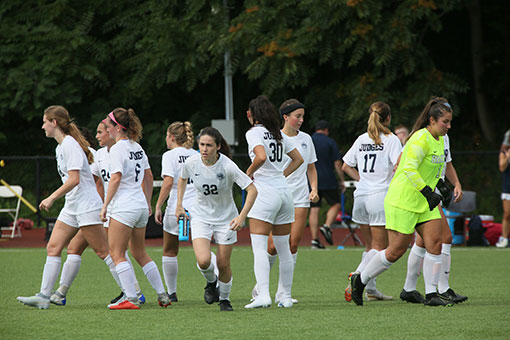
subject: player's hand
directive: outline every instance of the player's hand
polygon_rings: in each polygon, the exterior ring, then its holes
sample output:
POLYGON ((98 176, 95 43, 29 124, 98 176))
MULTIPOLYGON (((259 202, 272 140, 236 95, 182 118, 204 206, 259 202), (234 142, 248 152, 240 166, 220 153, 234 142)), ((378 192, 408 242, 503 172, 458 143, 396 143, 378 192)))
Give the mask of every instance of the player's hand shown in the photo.
POLYGON ((176 219, 178 223, 179 218, 181 215, 185 215, 186 213, 185 209, 181 206, 182 207, 177 207, 175 213, 176 219))
POLYGON ((162 212, 160 207, 156 207, 155 210, 155 214, 154 219, 155 217, 155 222, 160 225, 162 225, 162 212))
POLYGON ((340 184, 339 182, 339 188, 341 193, 345 193, 346 189, 346 187, 344 183, 345 182, 341 182, 340 184))
POLYGON ((433 192, 431 188, 427 184, 421 191, 422 194, 426 199, 429 206, 430 211, 431 211, 441 202, 442 196, 433 192))
POLYGON ((48 211, 52 206, 54 202, 54 201, 50 196, 42 201, 39 206, 40 210, 43 210, 48 211))
POLYGON ((312 189, 309 195, 309 200, 313 203, 317 203, 319 201, 319 197, 317 189, 312 189))
POLYGON ((241 216, 237 216, 230 222, 230 226, 231 226, 230 230, 236 231, 241 230, 244 224, 244 220, 241 216))
POLYGON ((461 186, 459 185, 454 187, 454 202, 458 202, 462 200, 463 196, 463 192, 461 186))
POLYGON ((107 222, 107 216, 106 218, 107 212, 107 207, 103 205, 102 209, 101 207, 100 218, 102 222, 107 222))

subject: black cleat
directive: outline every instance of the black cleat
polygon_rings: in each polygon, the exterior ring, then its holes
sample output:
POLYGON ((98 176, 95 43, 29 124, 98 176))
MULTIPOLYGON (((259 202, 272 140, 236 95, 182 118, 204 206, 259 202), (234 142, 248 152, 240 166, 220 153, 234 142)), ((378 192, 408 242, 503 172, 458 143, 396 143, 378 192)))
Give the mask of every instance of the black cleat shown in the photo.
POLYGON ((217 287, 217 280, 213 281, 215 282, 209 283, 209 281, 204 289, 204 299, 207 304, 211 304, 219 301, 219 291, 217 287))
POLYGON ((412 303, 417 303, 422 304, 420 303, 425 303, 425 298, 416 290, 410 291, 406 291, 403 289, 400 294, 400 299, 407 302, 412 303))
POLYGON ((446 292, 442 293, 439 294, 440 297, 446 300, 450 300, 454 302, 455 303, 461 303, 467 300, 468 298, 467 296, 463 296, 458 294, 453 291, 453 289, 449 288, 446 292))
POLYGON ((428 293, 430 294, 426 294, 424 305, 427 306, 441 306, 450 307, 454 305, 453 301, 449 299, 444 299, 437 293, 428 293))
POLYGON ((219 300, 220 311, 233 311, 233 309, 230 301, 228 300, 221 300, 220 302, 219 300))
POLYGON ((327 243, 328 243, 331 245, 333 245, 333 241, 331 228, 325 224, 319 228, 321 233, 324 237, 327 243))
POLYGON ((361 278, 361 274, 358 272, 356 272, 352 274, 351 279, 351 293, 352 301, 354 301, 356 305, 361 306, 363 305, 363 293, 365 286, 366 285, 362 283, 361 278))
POLYGON ((125 293, 121 291, 119 295, 113 299, 111 300, 111 304, 114 304, 122 298, 123 298, 124 294, 125 293))
POLYGON ((316 240, 312 240, 311 244, 311 248, 314 249, 325 249, 325 248, 318 239, 314 239, 316 240))
POLYGON ((169 298, 172 303, 174 302, 178 302, 178 298, 177 297, 176 292, 175 292, 171 294, 169 294, 169 298))

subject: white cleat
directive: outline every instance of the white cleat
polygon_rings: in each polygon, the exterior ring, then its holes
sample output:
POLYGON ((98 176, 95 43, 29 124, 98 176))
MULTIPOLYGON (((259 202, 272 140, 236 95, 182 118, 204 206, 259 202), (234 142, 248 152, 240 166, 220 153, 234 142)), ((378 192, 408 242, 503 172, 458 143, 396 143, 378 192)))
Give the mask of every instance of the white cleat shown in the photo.
POLYGON ((369 301, 388 301, 393 300, 393 297, 384 295, 384 294, 377 290, 373 291, 367 291, 365 294, 366 300, 369 301))
POLYGON ((110 308, 114 306, 118 306, 119 305, 126 300, 127 300, 127 297, 124 293, 121 298, 114 303, 108 304, 107 307, 110 308))
POLYGON ((498 242, 495 244, 497 248, 504 248, 508 247, 508 243, 509 243, 508 239, 502 236, 500 236, 498 242))
POLYGON ((265 308, 270 307, 272 302, 270 297, 257 296, 251 303, 244 306, 244 308, 248 309, 259 308, 265 308))
MULTIPOLYGON (((279 303, 280 303, 282 299, 281 297, 281 293, 279 292, 278 291, 275 295, 275 304, 279 305, 279 303)), ((297 299, 291 298, 292 303, 294 304, 298 304, 299 301, 297 299)))
POLYGON ((22 303, 29 306, 36 307, 40 309, 48 309, 50 304, 50 299, 48 298, 43 297, 38 294, 38 295, 33 296, 29 297, 23 297, 21 296, 17 297, 17 300, 22 303))
POLYGON ((284 298, 283 300, 278 303, 278 307, 289 308, 290 308, 294 305, 293 304, 292 298, 284 298))

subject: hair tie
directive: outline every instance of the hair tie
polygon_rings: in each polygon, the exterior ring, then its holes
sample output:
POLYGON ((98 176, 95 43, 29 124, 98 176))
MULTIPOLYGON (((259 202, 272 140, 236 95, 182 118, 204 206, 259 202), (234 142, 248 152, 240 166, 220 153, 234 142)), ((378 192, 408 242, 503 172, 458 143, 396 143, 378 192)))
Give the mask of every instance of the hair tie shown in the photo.
POLYGON ((123 124, 118 123, 114 116, 113 111, 109 113, 108 116, 112 121, 122 128, 122 129, 127 130, 127 128, 122 125, 123 124))

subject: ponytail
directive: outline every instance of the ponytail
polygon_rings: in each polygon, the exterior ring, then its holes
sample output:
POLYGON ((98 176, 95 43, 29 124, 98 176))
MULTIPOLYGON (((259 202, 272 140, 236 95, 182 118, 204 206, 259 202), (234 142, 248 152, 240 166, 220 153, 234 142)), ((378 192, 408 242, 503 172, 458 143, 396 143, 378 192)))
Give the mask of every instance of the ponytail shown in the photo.
POLYGON ((367 130, 369 137, 373 140, 376 145, 380 145, 382 143, 380 135, 382 133, 385 135, 392 134, 388 127, 383 124, 387 117, 391 115, 391 110, 388 104, 378 101, 370 105, 369 110, 370 115, 368 121, 368 126, 367 130))
POLYGON ((110 120, 114 126, 119 125, 126 133, 129 139, 133 141, 138 142, 141 140, 143 127, 139 119, 135 113, 133 109, 130 108, 126 110, 126 109, 120 107, 113 110, 112 113, 115 119, 115 120, 110 119, 110 120))
POLYGON ((169 125, 166 132, 175 137, 175 142, 180 146, 182 146, 189 150, 193 146, 194 142, 194 137, 190 121, 180 122, 182 121, 177 121, 169 125))
POLYGON ((92 164, 94 161, 92 153, 89 149, 90 145, 82 134, 77 126, 74 122, 74 119, 71 119, 69 113, 63 106, 53 105, 45 109, 44 114, 49 121, 54 120, 57 122, 57 126, 61 129, 64 134, 69 135, 75 139, 79 144, 82 149, 85 153, 89 164, 92 164))
POLYGON ((249 109, 251 113, 253 120, 253 124, 258 123, 263 125, 273 136, 280 143, 282 139, 280 128, 280 124, 279 115, 273 105, 266 96, 261 95, 254 99, 250 101, 249 105, 249 109))
POLYGON ((440 97, 432 97, 426 105, 422 112, 418 117, 413 127, 411 132, 408 137, 407 140, 417 131, 428 126, 430 123, 430 116, 436 121, 441 117, 447 112, 452 113, 452 109, 446 98, 440 97))

